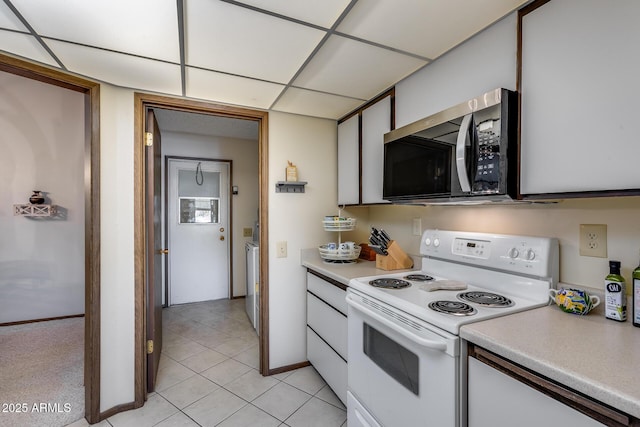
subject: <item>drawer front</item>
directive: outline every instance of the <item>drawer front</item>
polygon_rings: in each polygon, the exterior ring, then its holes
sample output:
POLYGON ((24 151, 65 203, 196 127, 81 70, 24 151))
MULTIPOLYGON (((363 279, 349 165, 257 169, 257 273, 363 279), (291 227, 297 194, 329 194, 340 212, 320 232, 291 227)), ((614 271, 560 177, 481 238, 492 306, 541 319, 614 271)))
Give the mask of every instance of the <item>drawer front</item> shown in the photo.
POLYGON ((337 311, 325 302, 307 291, 307 324, 339 354, 343 358, 347 361, 347 317, 337 311))
POLYGON ((346 292, 334 285, 325 281, 318 277, 307 272, 307 289, 340 311, 346 316, 347 315, 346 292))
POLYGON ((311 363, 346 407, 347 397, 347 363, 343 360, 324 342, 309 328, 307 328, 307 346, 308 358, 311 363))

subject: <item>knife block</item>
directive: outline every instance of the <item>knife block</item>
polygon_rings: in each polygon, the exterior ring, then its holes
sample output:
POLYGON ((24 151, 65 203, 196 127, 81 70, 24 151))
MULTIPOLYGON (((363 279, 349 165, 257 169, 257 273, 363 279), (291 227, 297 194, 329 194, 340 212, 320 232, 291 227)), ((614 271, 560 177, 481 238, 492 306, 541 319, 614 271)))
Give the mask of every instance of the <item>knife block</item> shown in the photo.
POLYGON ((388 255, 376 255, 376 268, 386 270, 391 270, 408 269, 413 267, 413 261, 400 247, 395 241, 392 241, 388 244, 387 249, 388 255))

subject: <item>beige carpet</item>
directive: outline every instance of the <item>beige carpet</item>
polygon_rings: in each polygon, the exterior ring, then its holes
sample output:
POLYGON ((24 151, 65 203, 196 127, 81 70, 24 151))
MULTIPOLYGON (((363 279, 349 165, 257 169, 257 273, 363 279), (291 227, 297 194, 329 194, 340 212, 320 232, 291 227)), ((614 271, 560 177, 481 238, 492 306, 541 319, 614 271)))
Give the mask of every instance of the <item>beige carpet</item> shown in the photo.
POLYGON ((0 427, 45 426, 49 427, 64 426, 84 417, 83 355, 84 349, 84 317, 0 327, 0 427))

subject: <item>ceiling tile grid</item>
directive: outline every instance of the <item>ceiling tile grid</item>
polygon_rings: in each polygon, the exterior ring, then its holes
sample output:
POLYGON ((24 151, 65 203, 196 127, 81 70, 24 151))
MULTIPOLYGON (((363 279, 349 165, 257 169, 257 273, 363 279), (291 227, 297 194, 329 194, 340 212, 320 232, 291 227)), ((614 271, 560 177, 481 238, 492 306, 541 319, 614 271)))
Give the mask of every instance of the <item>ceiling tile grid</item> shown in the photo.
POLYGON ((424 65, 426 61, 339 36, 332 35, 294 82, 295 86, 368 100, 424 65))
POLYGON ((3 30, 0 30, 0 50, 15 54, 24 58, 35 61, 55 67, 58 67, 57 63, 34 37, 27 34, 3 30))
POLYGON ((320 30, 218 1, 191 0, 186 2, 186 65, 193 66, 280 83, 287 83, 294 75, 322 39, 326 33, 320 30))
POLYGON ((180 67, 177 65, 100 49, 95 49, 80 45, 52 40, 46 40, 46 42, 68 69, 76 73, 119 86, 175 95, 181 95, 180 67))
POLYGON ((325 0, 78 0, 4 0, 0 5, 0 50, 11 54, 119 86, 247 107, 338 119, 527 2, 523 0, 325 0), (59 60, 59 65, 47 49, 59 60))
POLYGON ((218 102, 247 106, 262 109, 268 109, 284 88, 283 85, 237 76, 214 72, 191 67, 187 67, 186 72, 186 79, 187 83, 186 96, 193 98, 207 100, 214 100, 218 102))
POLYGON ((345 97, 307 90, 292 87, 287 89, 280 99, 274 104, 273 109, 278 111, 331 119, 337 119, 345 115, 367 101, 358 99, 345 97))
POLYGON ((179 62, 178 22, 176 4, 176 0, 63 0, 38 1, 28 0, 11 0, 12 3, 40 36, 62 40, 166 61, 179 62))
POLYGON ((346 8, 351 2, 351 0, 297 0, 293 1, 289 0, 241 0, 237 2, 245 4, 280 15, 286 16, 293 19, 306 22, 326 28, 330 28, 336 21, 346 8))

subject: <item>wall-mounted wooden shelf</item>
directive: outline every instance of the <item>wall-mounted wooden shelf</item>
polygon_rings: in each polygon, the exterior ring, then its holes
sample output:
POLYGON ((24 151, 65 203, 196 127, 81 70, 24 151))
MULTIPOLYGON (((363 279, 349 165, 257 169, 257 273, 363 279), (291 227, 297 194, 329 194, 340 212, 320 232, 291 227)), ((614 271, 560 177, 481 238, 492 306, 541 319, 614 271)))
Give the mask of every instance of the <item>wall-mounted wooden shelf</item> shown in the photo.
POLYGON ((308 182, 296 181, 280 181, 276 183, 276 193, 305 193, 305 186, 308 182))
POLYGON ((56 212, 56 208, 54 205, 44 204, 13 204, 14 210, 14 216, 37 217, 50 217, 54 216, 56 212))

